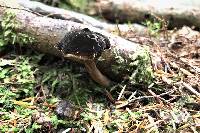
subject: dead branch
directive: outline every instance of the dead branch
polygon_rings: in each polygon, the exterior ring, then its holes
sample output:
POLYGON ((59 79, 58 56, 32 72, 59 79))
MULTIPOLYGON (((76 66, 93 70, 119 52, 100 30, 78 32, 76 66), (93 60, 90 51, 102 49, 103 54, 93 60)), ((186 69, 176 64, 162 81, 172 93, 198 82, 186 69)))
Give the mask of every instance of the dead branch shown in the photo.
POLYGON ((161 18, 164 18, 165 21, 169 22, 169 27, 182 27, 183 25, 199 27, 200 25, 200 5, 200 1, 196 0, 190 0, 192 1, 184 0, 178 1, 168 0, 163 1, 161 0, 156 0, 158 1, 152 0, 145 1, 137 0, 128 0, 130 1, 124 0, 97 0, 99 1, 94 4, 94 10, 99 13, 103 15, 107 20, 113 21, 118 20, 121 22, 125 22, 130 21, 138 23, 145 22, 146 19, 151 18, 155 18, 155 16, 157 16, 161 18))
POLYGON ((119 28, 120 31, 126 32, 130 30, 136 34, 141 35, 143 35, 147 33, 148 32, 144 32, 144 30, 148 31, 147 30, 144 26, 137 24, 132 24, 128 25, 124 24, 119 24, 118 26, 114 24, 110 24, 96 19, 86 15, 72 11, 58 8, 49 6, 42 3, 36 1, 24 0, 17 0, 18 3, 22 6, 31 10, 32 11, 51 17, 57 18, 59 19, 72 21, 90 26, 91 26, 104 30, 111 31, 115 31, 119 28))
MULTIPOLYGON (((111 66, 116 63, 116 51, 119 56, 120 56, 124 58, 127 62, 128 64, 129 56, 130 54, 134 54, 137 50, 141 50, 142 49, 140 45, 126 40, 122 38, 109 33, 90 26, 70 21, 50 18, 42 16, 39 16, 25 10, 21 10, 19 9, 23 7, 20 7, 15 0, 0 0, 0 18, 1 20, 7 10, 11 11, 16 14, 16 21, 20 24, 16 30, 17 31, 23 33, 25 33, 35 38, 35 43, 30 46, 44 53, 47 53, 58 56, 62 57, 62 53, 54 47, 56 43, 57 43, 64 37, 65 33, 76 29, 80 29, 87 28, 91 30, 92 31, 97 32, 109 38, 109 40, 111 44, 111 49, 108 50, 102 54, 102 58, 101 62, 99 62, 100 65, 106 68, 103 72, 107 75, 113 75, 110 73, 112 70, 111 66), (11 8, 7 8, 7 7, 11 7, 11 8), (10 9, 12 8, 16 8, 14 9, 10 9)), ((127 68, 123 68, 121 69, 125 69, 127 68)))

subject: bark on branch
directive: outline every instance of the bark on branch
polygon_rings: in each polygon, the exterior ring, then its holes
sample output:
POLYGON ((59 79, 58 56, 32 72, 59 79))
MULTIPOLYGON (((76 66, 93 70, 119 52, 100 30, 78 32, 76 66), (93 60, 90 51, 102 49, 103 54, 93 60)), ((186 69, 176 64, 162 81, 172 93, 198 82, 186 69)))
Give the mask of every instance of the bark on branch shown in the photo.
MULTIPOLYGON (((63 56, 61 52, 54 47, 56 43, 57 43, 64 37, 65 33, 76 29, 80 29, 87 28, 91 30, 92 31, 97 32, 109 38, 109 40, 111 44, 111 49, 108 50, 102 54, 101 59, 98 63, 105 68, 103 72, 107 75, 111 75, 112 70, 111 66, 118 63, 116 59, 116 52, 118 57, 119 56, 124 59, 124 63, 125 62, 128 64, 130 60, 131 60, 130 55, 134 55, 137 51, 143 49, 140 45, 126 40, 120 37, 98 29, 99 28, 90 27, 87 25, 65 20, 54 19, 46 17, 39 16, 30 12, 24 10, 14 9, 10 9, 6 7, 17 8, 21 8, 15 0, 0 0, 0 18, 1 20, 7 10, 10 10, 16 14, 16 19, 20 24, 17 30, 17 31, 28 34, 29 35, 35 38, 35 43, 31 46, 42 52, 52 54, 58 56, 63 56)), ((126 71, 126 67, 122 67, 120 71, 126 71)), ((116 77, 112 78, 116 80, 116 77)))
POLYGON ((103 21, 100 21, 96 19, 86 15, 72 11, 58 8, 49 6, 42 3, 36 1, 24 0, 17 0, 20 5, 33 11, 41 14, 46 15, 50 17, 59 18, 65 20, 73 21, 79 23, 85 24, 86 25, 95 27, 100 29, 105 30, 109 32, 111 31, 115 31, 119 29, 120 31, 125 32, 131 29, 132 31, 133 32, 140 35, 146 34, 148 32, 144 32, 144 30, 148 30, 143 26, 138 24, 129 24, 131 25, 123 24, 118 24, 118 28, 116 24, 110 24, 103 21))
POLYGON ((191 26, 200 27, 200 1, 198 0, 163 0, 143 0, 145 1, 137 0, 106 0, 98 0, 93 8, 107 19, 113 21, 118 20, 121 22, 125 22, 130 21, 138 23, 144 22, 148 18, 155 17, 151 15, 154 15, 163 18, 167 21, 169 22, 169 27, 181 27, 184 25, 191 26))

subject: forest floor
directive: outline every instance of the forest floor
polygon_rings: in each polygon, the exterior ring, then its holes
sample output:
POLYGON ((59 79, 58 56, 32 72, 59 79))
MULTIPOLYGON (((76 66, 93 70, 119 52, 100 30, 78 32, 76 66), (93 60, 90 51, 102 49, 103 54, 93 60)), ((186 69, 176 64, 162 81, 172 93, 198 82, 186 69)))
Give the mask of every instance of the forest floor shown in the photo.
MULTIPOLYGON (((123 82, 118 83, 106 89, 93 82, 82 65, 50 55, 46 55, 27 48, 18 44, 12 45, 0 46, 0 132, 72 132, 97 132, 101 133, 112 132, 170 132, 192 132, 196 133, 200 132, 200 39, 200 33, 189 28, 185 27, 179 30, 163 31, 151 32, 155 30, 149 27, 149 34, 145 36, 140 36, 132 32, 131 30, 125 33, 120 33, 122 37, 134 42, 137 42, 144 46, 149 48, 149 52, 152 60, 152 69, 154 73, 154 79, 152 83, 148 85, 134 85, 123 82)), ((5 41, 1 39, 1 45, 5 41)))

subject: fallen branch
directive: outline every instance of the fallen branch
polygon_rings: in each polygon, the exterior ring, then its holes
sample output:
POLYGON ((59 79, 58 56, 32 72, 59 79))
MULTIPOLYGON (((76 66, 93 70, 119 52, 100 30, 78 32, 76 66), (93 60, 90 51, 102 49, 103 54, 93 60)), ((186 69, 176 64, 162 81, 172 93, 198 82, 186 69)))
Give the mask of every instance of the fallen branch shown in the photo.
POLYGON ((144 22, 149 18, 155 18, 155 16, 157 16, 161 18, 164 18, 165 21, 169 22, 169 27, 181 27, 185 25, 190 26, 200 27, 200 7, 199 9, 200 2, 197 0, 192 0, 194 1, 190 2, 187 0, 176 1, 168 0, 163 1, 161 0, 156 1, 152 0, 145 1, 137 0, 128 0, 130 1, 124 0, 98 0, 93 8, 97 12, 101 14, 108 20, 113 21, 118 20, 121 22, 125 22, 130 21, 138 23, 144 22))
POLYGON ((123 24, 119 24, 118 26, 114 24, 110 24, 102 21, 97 20, 89 16, 83 14, 68 10, 58 8, 49 6, 42 3, 36 1, 24 0, 17 0, 18 3, 22 6, 31 10, 32 11, 51 17, 57 18, 59 19, 72 21, 90 26, 92 26, 103 30, 112 31, 117 31, 119 27, 120 32, 121 31, 126 32, 130 30, 136 34, 141 35, 147 34, 148 33, 143 31, 145 30, 147 31, 147 30, 144 26, 137 24, 129 24, 131 25, 123 24))
MULTIPOLYGON (((98 29, 90 26, 70 21, 50 18, 34 14, 25 10, 18 10, 21 8, 15 0, 0 0, 0 19, 7 16, 4 15, 8 10, 16 15, 15 19, 20 25, 14 30, 20 33, 24 33, 34 38, 35 43, 30 46, 44 53, 48 53, 54 55, 62 57, 63 55, 59 50, 55 48, 55 44, 57 44, 64 36, 67 32, 75 30, 80 30, 86 28, 94 32, 100 33, 108 38, 111 44, 111 48, 103 53, 102 52, 101 60, 98 61, 99 66, 104 66, 102 67, 106 68, 101 70, 112 79, 116 79, 116 77, 112 78, 113 66, 119 65, 118 70, 125 73, 120 77, 126 76, 127 69, 126 65, 128 66, 129 62, 138 61, 140 62, 141 58, 136 58, 139 56, 138 51, 144 50, 140 45, 126 40, 120 37, 98 29), (10 6, 12 8, 6 8, 10 6), (119 62, 119 56, 121 62, 119 62)), ((130 69, 129 74, 132 74, 133 69, 130 69)), ((114 74, 121 75, 120 71, 114 74)), ((133 67, 137 69, 137 65, 133 67)), ((142 68, 138 65, 138 69, 142 68)), ((144 64, 144 71, 146 66, 144 64)), ((143 59, 141 62, 144 63, 143 59)), ((146 54, 145 57, 146 59, 146 54)), ((72 58, 67 58, 70 59, 72 58)))

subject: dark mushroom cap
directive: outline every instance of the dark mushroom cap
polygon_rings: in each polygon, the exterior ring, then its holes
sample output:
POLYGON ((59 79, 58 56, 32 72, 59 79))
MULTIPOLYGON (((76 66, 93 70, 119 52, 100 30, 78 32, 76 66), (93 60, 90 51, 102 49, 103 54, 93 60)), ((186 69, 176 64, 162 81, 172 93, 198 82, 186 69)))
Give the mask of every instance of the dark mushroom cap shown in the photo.
POLYGON ((96 32, 91 31, 87 28, 85 28, 81 30, 76 30, 66 33, 65 37, 55 46, 59 49, 57 50, 61 50, 64 54, 82 54, 80 53, 91 55, 95 55, 95 57, 97 57, 101 55, 102 51, 103 51, 110 48, 110 43, 108 38, 101 34, 96 32))

